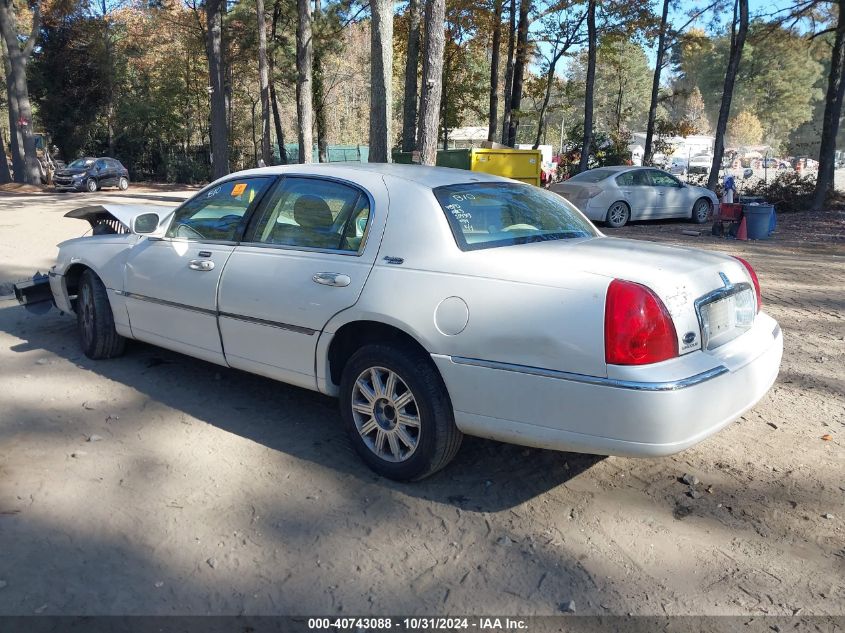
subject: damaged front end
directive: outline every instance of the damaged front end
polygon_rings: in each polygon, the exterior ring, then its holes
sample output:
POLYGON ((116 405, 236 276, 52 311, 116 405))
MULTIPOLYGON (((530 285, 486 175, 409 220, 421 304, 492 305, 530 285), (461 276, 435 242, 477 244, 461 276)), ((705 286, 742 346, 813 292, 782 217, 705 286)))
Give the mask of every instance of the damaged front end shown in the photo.
MULTIPOLYGON (((146 207, 131 205, 88 205, 67 212, 64 217, 85 220, 91 227, 90 237, 105 236, 111 235, 116 236, 128 235, 132 233, 132 219, 140 214, 149 211, 146 207)), ((15 297, 18 302, 29 310, 38 313, 44 313, 56 304, 50 283, 50 275, 55 273, 44 274, 39 271, 29 279, 13 284, 15 297)))
POLYGON ((15 283, 14 290, 16 300, 28 310, 40 314, 48 311, 51 307, 55 306, 54 298, 51 289, 48 275, 38 272, 30 279, 15 283))

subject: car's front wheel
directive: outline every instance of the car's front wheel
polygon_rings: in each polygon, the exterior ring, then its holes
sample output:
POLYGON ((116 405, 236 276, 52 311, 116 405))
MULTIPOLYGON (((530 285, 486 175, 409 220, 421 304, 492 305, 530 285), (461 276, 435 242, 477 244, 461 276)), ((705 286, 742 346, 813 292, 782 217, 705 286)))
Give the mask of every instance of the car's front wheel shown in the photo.
POLYGON ((85 270, 81 276, 78 291, 76 306, 77 322, 81 346, 84 354, 88 357, 96 360, 112 358, 119 356, 124 352, 126 339, 115 330, 113 314, 108 298, 106 289, 102 282, 92 270, 85 270))
POLYGON ((611 205, 608 211, 606 220, 607 225, 613 228, 621 228, 630 220, 630 209, 626 202, 618 201, 611 205))
POLYGON ((693 222, 701 224, 707 222, 710 216, 711 208, 711 204, 707 199, 701 198, 694 203, 691 214, 691 218, 693 222))
POLYGON ((376 473, 389 478, 403 481, 423 479, 442 468, 455 456, 463 436, 455 424, 451 402, 441 377, 427 355, 410 348, 375 344, 362 347, 348 360, 343 372, 340 390, 341 414, 357 453, 376 473))
POLYGON ((127 178, 122 176, 119 180, 118 184, 118 188, 122 191, 126 191, 129 187, 129 182, 127 178))
POLYGON ((85 188, 88 192, 93 193, 98 190, 98 184, 95 178, 89 178, 85 183, 85 188))

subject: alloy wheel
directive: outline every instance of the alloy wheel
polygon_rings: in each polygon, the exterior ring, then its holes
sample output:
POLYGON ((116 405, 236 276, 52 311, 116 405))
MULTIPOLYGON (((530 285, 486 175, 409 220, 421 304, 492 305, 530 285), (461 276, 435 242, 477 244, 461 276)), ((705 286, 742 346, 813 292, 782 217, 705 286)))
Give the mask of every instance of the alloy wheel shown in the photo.
POLYGON ((356 380, 352 392, 352 413, 357 430, 367 448, 382 460, 396 463, 406 461, 413 455, 419 444, 420 436, 420 414, 415 397, 408 386, 396 372, 382 367, 371 367, 363 371, 356 380))
POLYGON ((626 205, 620 201, 612 205, 608 214, 608 219, 610 224, 617 227, 621 226, 628 220, 628 210, 626 205))

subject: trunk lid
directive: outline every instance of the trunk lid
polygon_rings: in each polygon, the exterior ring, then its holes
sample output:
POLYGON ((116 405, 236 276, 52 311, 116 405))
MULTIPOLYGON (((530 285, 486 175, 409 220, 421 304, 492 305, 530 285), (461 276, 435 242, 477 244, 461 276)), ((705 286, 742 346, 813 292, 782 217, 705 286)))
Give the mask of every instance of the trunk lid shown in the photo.
POLYGON ((678 348, 682 355, 702 348, 702 335, 696 302, 718 297, 718 291, 740 284, 752 284, 743 264, 731 257, 702 250, 670 246, 638 240, 598 237, 578 240, 562 240, 481 250, 471 254, 483 257, 486 271, 502 278, 525 283, 537 283, 564 288, 572 287, 573 272, 606 277, 608 284, 615 278, 639 283, 653 290, 665 305, 673 320, 678 337, 678 348))

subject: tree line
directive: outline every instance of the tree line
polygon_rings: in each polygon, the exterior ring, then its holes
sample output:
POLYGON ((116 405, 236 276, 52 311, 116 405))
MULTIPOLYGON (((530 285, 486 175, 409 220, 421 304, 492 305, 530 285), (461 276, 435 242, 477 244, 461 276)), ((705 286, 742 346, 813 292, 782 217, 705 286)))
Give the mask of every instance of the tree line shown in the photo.
POLYGON ((394 147, 419 154, 420 163, 434 164, 438 146, 448 147, 450 131, 467 124, 484 125, 488 140, 508 145, 552 143, 569 154, 575 171, 624 155, 634 130, 645 130, 645 163, 664 151, 666 137, 711 132, 715 139, 709 186, 716 187, 726 145, 772 144, 778 152, 818 156, 819 168, 814 206, 821 207, 831 190, 845 81, 845 0, 794 0, 789 6, 752 16, 747 0, 441 0, 146 0, 0 0, 3 65, 2 107, 10 122, 1 142, 8 146, 13 170, 0 160, 0 179, 36 183, 40 177, 34 131, 48 131, 66 160, 88 152, 123 157, 135 174, 180 181, 200 180, 259 163, 307 162, 328 160, 332 146, 367 147, 370 162, 388 162, 394 147))

